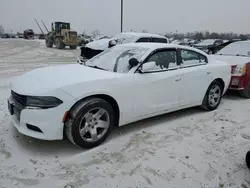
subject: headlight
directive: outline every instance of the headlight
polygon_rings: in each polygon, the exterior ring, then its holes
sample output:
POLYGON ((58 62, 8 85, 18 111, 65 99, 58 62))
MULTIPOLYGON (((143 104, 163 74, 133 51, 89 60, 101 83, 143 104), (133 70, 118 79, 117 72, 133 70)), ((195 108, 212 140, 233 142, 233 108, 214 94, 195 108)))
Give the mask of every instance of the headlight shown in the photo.
POLYGON ((237 65, 232 74, 234 74, 241 75, 241 76, 245 75, 246 71, 246 65, 237 65))
POLYGON ((39 97, 27 96, 26 101, 26 106, 29 107, 36 107, 45 109, 49 108, 53 108, 63 103, 61 100, 55 97, 46 97, 48 96, 39 97))

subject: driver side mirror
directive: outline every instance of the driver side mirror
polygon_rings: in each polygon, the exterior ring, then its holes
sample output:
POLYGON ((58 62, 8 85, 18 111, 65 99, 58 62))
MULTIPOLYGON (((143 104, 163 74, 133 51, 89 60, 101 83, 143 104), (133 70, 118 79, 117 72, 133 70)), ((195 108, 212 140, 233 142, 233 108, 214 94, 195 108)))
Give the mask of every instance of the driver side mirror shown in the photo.
POLYGON ((109 46, 108 47, 110 48, 114 46, 116 46, 117 43, 116 40, 110 40, 109 42, 109 46))
POLYGON ((129 60, 129 64, 131 68, 136 66, 140 63, 139 62, 136 58, 132 58, 129 60))

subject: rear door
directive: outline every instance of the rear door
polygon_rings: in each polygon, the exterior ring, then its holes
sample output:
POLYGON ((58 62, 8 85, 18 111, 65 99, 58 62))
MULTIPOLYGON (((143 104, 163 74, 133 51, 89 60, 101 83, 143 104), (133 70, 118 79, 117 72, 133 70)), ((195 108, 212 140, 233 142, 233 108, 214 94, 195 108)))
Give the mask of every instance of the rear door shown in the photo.
POLYGON ((182 75, 182 81, 183 83, 180 94, 180 104, 183 106, 188 106, 193 104, 196 105, 200 103, 201 104, 207 90, 211 82, 212 78, 212 73, 210 69, 210 66, 208 66, 208 61, 207 57, 201 54, 191 50, 180 49, 179 51, 178 49, 178 54, 182 61, 181 62, 180 71, 182 75))

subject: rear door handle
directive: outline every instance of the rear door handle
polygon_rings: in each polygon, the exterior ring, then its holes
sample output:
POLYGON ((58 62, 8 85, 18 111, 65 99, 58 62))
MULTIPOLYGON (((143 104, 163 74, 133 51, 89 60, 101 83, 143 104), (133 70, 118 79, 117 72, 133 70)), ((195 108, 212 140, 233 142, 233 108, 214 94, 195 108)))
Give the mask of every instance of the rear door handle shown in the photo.
POLYGON ((181 79, 182 78, 178 78, 174 80, 177 82, 181 80, 181 79))
POLYGON ((207 74, 211 74, 211 72, 207 72, 207 74))

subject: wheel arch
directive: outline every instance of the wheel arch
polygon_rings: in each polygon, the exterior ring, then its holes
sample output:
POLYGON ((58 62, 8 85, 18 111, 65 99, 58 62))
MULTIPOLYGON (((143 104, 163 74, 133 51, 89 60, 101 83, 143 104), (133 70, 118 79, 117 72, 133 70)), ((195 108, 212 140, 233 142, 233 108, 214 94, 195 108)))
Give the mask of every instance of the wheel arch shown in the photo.
POLYGON ((210 85, 215 81, 218 81, 222 86, 222 90, 224 94, 225 84, 225 83, 223 79, 221 78, 216 78, 210 85))
MULTIPOLYGON (((119 126, 120 114, 120 109, 118 103, 114 98, 109 95, 105 94, 92 94, 94 95, 90 95, 83 98, 79 100, 75 103, 73 104, 69 110, 69 112, 72 111, 73 108, 79 104, 90 98, 99 98, 104 100, 109 103, 112 107, 115 113, 115 126, 119 126)), ((69 115, 69 113, 66 118, 67 119, 69 115)))

